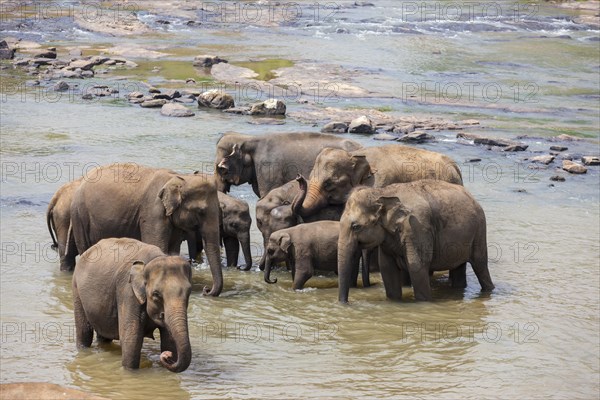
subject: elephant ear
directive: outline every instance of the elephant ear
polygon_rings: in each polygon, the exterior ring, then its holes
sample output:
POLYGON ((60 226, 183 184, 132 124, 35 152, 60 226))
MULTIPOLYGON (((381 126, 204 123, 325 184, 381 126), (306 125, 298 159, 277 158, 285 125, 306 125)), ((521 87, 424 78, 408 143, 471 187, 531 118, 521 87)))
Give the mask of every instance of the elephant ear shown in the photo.
POLYGON ((407 218, 411 216, 411 211, 402 204, 399 198, 392 196, 388 197, 380 197, 376 203, 378 207, 377 216, 382 226, 389 231, 395 231, 404 224, 407 218))
POLYGON ((281 235, 279 243, 281 249, 287 254, 289 250, 290 244, 291 246, 291 239, 289 235, 290 234, 285 233, 281 235))
POLYGON ((140 304, 146 303, 146 284, 144 276, 144 272, 145 262, 137 260, 139 261, 134 261, 130 271, 129 283, 130 283, 135 296, 140 304))
POLYGON ((371 166, 367 160, 365 155, 359 154, 355 154, 351 156, 354 174, 353 173, 352 182, 353 186, 357 186, 364 183, 375 174, 376 170, 372 170, 371 166))
POLYGON ((162 200, 166 212, 166 216, 172 215, 175 210, 181 205, 183 199, 182 192, 182 186, 185 181, 181 176, 177 176, 172 178, 163 186, 157 196, 162 200))

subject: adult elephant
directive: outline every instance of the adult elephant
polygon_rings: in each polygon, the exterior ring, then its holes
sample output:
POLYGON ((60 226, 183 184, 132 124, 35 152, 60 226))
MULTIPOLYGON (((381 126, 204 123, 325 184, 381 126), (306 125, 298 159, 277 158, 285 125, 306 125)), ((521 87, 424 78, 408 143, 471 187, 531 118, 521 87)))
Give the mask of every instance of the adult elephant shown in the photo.
POLYGON ((271 190, 285 184, 293 179, 299 174, 309 175, 318 154, 324 148, 335 148, 350 151, 356 150, 362 147, 358 142, 336 136, 318 133, 302 132, 304 133, 280 133, 261 136, 253 136, 234 133, 226 133, 218 140, 215 163, 218 190, 227 193, 232 185, 251 184, 256 195, 261 198, 271 190))
POLYGON ((310 173, 308 192, 297 212, 304 217, 312 215, 328 205, 345 203, 352 189, 357 186, 383 187, 393 183, 400 183, 409 182, 421 179, 436 179, 462 185, 462 178, 460 170, 456 163, 450 158, 443 154, 412 147, 399 145, 387 145, 379 147, 372 147, 351 151, 340 149, 326 148, 320 152, 310 173))
MULTIPOLYGON (((340 232, 338 247, 339 297, 340 302, 347 302, 353 267, 352 263, 360 249, 372 249, 378 247, 380 269, 387 297, 396 300, 402 300, 402 270, 409 272, 416 300, 430 300, 432 296, 429 280, 430 272, 465 268, 467 261, 471 264, 483 291, 491 291, 494 287, 488 269, 486 226, 485 214, 479 204, 462 186, 434 180, 421 180, 408 183, 390 185, 384 188, 359 188, 353 191, 347 203, 340 222, 340 232)), ((462 273, 461 279, 453 280, 453 286, 463 288, 467 285, 462 273)))
MULTIPOLYGON (((268 240, 272 233, 282 229, 290 228, 304 222, 311 222, 327 220, 339 221, 343 211, 343 206, 330 206, 322 209, 313 215, 305 218, 300 217, 295 210, 303 200, 303 197, 298 197, 298 193, 306 193, 306 181, 302 176, 298 176, 297 178, 279 187, 272 190, 265 196, 256 202, 256 215, 257 225, 263 237, 264 249, 267 248, 268 240)), ((259 268, 263 271, 265 264, 265 259, 266 253, 264 253, 259 263, 259 268)))
POLYGON ((94 330, 99 341, 119 340, 122 348, 122 366, 132 369, 139 369, 141 349, 145 337, 153 338, 153 333, 157 328, 160 332, 161 342, 160 362, 172 372, 182 372, 189 366, 192 354, 188 330, 187 309, 192 286, 192 270, 190 262, 179 256, 167 256, 158 247, 127 238, 111 238, 102 240, 83 253, 78 262, 72 280, 76 341, 78 347, 91 347, 94 330))
POLYGON ((88 173, 87 178, 75 193, 71 208, 71 218, 75 241, 80 255, 101 239, 113 237, 127 237, 137 239, 149 244, 155 245, 167 254, 179 254, 182 241, 191 233, 200 232, 206 244, 205 248, 213 279, 213 285, 209 292, 205 289, 208 295, 218 296, 222 290, 223 282, 221 266, 219 239, 219 203, 213 176, 201 174, 178 174, 171 170, 151 168, 130 163, 118 163, 96 168, 88 173))
POLYGON ((83 177, 82 178, 69 182, 60 187, 50 200, 47 210, 46 216, 46 220, 49 232, 53 242, 52 248, 56 249, 59 252, 60 266, 60 271, 72 271, 75 267, 75 259, 77 255, 77 250, 71 229, 71 219, 70 215, 71 205, 74 193, 80 187, 83 177))

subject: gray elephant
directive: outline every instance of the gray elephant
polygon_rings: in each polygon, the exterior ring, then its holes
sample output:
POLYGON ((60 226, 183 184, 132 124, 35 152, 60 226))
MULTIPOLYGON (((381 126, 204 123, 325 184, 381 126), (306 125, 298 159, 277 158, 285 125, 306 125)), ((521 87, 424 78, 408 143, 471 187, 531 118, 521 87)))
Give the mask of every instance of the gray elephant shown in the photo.
MULTIPOLYGON (((298 225, 291 228, 279 230, 271 234, 266 250, 266 259, 264 275, 265 283, 276 283, 278 279, 270 280, 271 267, 274 263, 285 262, 292 274, 294 290, 302 289, 307 280, 313 276, 315 270, 332 271, 337 272, 337 245, 341 224, 337 221, 320 221, 298 225)), ((353 270, 358 271, 358 259, 354 259, 353 270)))
POLYGON ((75 261, 77 254, 77 250, 71 229, 70 209, 74 192, 78 189, 82 182, 82 178, 69 182, 60 187, 50 200, 47 210, 46 216, 46 220, 49 232, 53 242, 52 248, 56 249, 59 254, 61 271, 72 271, 75 267, 75 261))
POLYGON ((373 187, 384 187, 390 184, 409 182, 421 179, 436 179, 462 185, 462 178, 460 169, 452 159, 440 153, 425 150, 401 145, 387 145, 379 147, 371 147, 349 152, 341 149, 325 149, 320 152, 310 173, 308 192, 302 204, 296 211, 303 217, 312 215, 325 206, 333 204, 341 205, 345 203, 353 187, 361 185, 373 187))
MULTIPOLYGON (((266 249, 270 235, 278 230, 292 227, 304 222, 312 222, 324 220, 328 220, 339 221, 343 211, 343 206, 334 205, 323 208, 313 215, 302 219, 294 210, 301 204, 303 198, 297 197, 301 190, 302 186, 306 187, 306 180, 299 175, 296 179, 289 182, 284 185, 272 190, 265 196, 258 201, 256 205, 256 217, 258 229, 262 232, 264 247, 266 249)), ((266 253, 264 253, 259 263, 260 270, 263 270, 265 261, 266 253)))
MULTIPOLYGON (((402 300, 402 269, 409 272, 416 300, 431 300, 430 272, 446 270, 465 269, 467 261, 471 264, 483 291, 491 291, 494 287, 488 269, 485 213, 475 199, 461 186, 437 180, 421 180, 408 183, 390 185, 384 188, 357 188, 351 193, 340 222, 340 233, 338 245, 339 301, 347 302, 353 267, 352 262, 361 249, 379 248, 380 269, 387 297, 396 300, 402 300)), ((466 284, 465 276, 463 272, 455 279, 451 278, 453 286, 465 288, 466 284)))
POLYGON ((87 173, 88 178, 84 181, 74 195, 71 208, 71 218, 75 241, 80 255, 103 238, 118 237, 130 237, 158 247, 166 254, 179 254, 182 241, 191 233, 200 231, 204 240, 205 248, 213 279, 213 285, 208 294, 217 297, 222 290, 223 282, 220 256, 219 235, 219 203, 213 176, 201 174, 191 175, 181 175, 167 169, 158 169, 132 164, 117 164, 99 167, 87 173))
POLYGON ((226 133, 218 140, 215 163, 218 190, 227 193, 232 185, 251 184, 254 192, 259 197, 264 197, 271 190, 283 185, 295 178, 299 174, 307 175, 311 170, 318 154, 324 147, 337 148, 352 151, 362 147, 359 143, 332 135, 306 132, 302 133, 280 133, 261 136, 253 136, 234 133, 226 133))
POLYGON ((187 312, 189 298, 192 287, 192 271, 190 262, 179 256, 167 256, 158 247, 127 238, 113 238, 102 240, 87 250, 80 258, 74 273, 72 283, 77 347, 91 347, 94 330, 99 341, 119 340, 122 348, 122 366, 132 369, 139 369, 141 348, 145 337, 153 338, 153 333, 157 328, 160 332, 161 342, 160 363, 172 372, 181 372, 188 368, 192 354, 188 331, 187 312))
MULTIPOLYGON (((217 192, 220 206, 220 227, 221 241, 225 248, 226 258, 228 267, 233 267, 237 266, 240 247, 241 246, 245 262, 245 266, 239 269, 246 271, 251 269, 252 265, 252 261, 250 239, 250 232, 252 221, 249 210, 248 204, 244 201, 220 192, 217 192)), ((187 239, 190 258, 196 260, 200 254, 203 248, 202 237, 200 231, 187 239)))

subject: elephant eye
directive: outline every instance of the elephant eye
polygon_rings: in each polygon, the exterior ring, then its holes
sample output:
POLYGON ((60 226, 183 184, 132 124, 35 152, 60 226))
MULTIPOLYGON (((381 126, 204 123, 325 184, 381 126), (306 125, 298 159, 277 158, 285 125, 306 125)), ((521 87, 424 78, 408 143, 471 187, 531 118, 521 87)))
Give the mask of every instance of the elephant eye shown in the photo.
POLYGON ((161 295, 158 291, 154 290, 156 291, 153 291, 152 296, 155 300, 159 300, 161 299, 161 295))
POLYGON ((333 182, 329 179, 324 182, 324 189, 328 191, 333 189, 333 182))
POLYGON ((355 222, 354 221, 351 225, 351 230, 356 232, 361 230, 362 228, 363 227, 359 224, 355 222))

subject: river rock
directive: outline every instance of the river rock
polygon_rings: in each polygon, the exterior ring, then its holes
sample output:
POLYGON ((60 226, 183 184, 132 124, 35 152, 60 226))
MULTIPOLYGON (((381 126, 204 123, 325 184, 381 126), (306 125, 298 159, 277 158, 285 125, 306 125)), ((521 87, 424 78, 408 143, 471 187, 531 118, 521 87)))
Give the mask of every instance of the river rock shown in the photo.
POLYGON ((192 89, 185 89, 180 92, 182 96, 186 96, 190 95, 195 97, 199 97, 202 93, 200 90, 192 89))
POLYGON ((348 130, 349 133, 368 134, 373 134, 374 130, 372 121, 366 116, 361 116, 351 121, 348 130))
POLYGON ((537 156, 530 158, 530 161, 535 163, 539 163, 547 165, 553 162, 555 158, 555 156, 551 155, 539 155, 541 156, 537 156))
POLYGON ((552 140, 559 141, 578 141, 583 140, 580 138, 572 135, 566 134, 562 134, 552 138, 552 140))
POLYGON ((45 58, 35 58, 31 60, 30 59, 30 64, 38 66, 45 65, 52 65, 50 64, 54 61, 53 59, 45 58))
POLYGON ((570 173, 575 174, 584 174, 587 172, 587 168, 582 165, 569 160, 563 160, 562 169, 570 173))
POLYGON ((348 126, 349 125, 344 122, 337 121, 334 121, 327 123, 321 130, 322 133, 346 133, 348 130, 348 126))
POLYGON ((33 57, 36 58, 45 58, 56 59, 57 57, 56 48, 51 48, 55 50, 48 49, 45 51, 40 52, 35 54, 33 57))
POLYGON ((151 95, 152 99, 160 99, 171 100, 171 97, 165 93, 155 93, 151 95))
POLYGON ((551 181, 562 182, 566 181, 565 177, 559 175, 555 175, 551 177, 550 178, 551 181))
POLYGON ((179 103, 188 104, 192 104, 197 102, 196 98, 193 96, 191 96, 187 95, 189 96, 184 96, 177 98, 174 99, 175 102, 179 103))
POLYGON ((167 103, 162 106, 160 113, 165 116, 174 117, 190 117, 196 114, 190 110, 186 107, 180 104, 174 103, 167 103))
POLYGON ((394 133, 403 134, 407 134, 412 132, 415 131, 415 125, 413 124, 405 124, 403 125, 398 125, 394 126, 392 132, 394 133))
POLYGON ((63 91, 68 91, 70 88, 69 84, 64 81, 60 80, 62 81, 58 81, 53 87, 53 90, 62 92, 63 91))
POLYGON ((129 100, 134 99, 143 98, 144 96, 145 95, 141 92, 137 91, 132 91, 134 92, 131 92, 126 95, 129 100))
POLYGON ((200 67, 209 68, 216 64, 221 63, 227 63, 228 61, 217 56, 211 55, 199 55, 194 58, 193 65, 196 66, 200 67))
POLYGON ((88 70, 92 68, 94 66, 99 64, 97 60, 95 59, 89 58, 91 59, 81 59, 73 61, 72 60, 66 68, 72 70, 80 69, 83 70, 88 70))
POLYGON ((0 40, 0 59, 13 59, 14 57, 15 50, 13 48, 9 48, 8 44, 6 40, 2 40, 1 42, 0 40))
POLYGON ((249 114, 252 115, 285 115, 286 111, 286 106, 284 102, 280 100, 272 98, 259 103, 253 104, 250 109, 249 114))
POLYGON ((456 137, 469 140, 473 140, 474 144, 493 146, 502 147, 506 147, 520 144, 510 140, 493 138, 484 137, 479 135, 461 132, 462 133, 458 133, 456 137))
POLYGON ((231 107, 233 108, 225 109, 222 111, 226 113, 237 114, 249 114, 250 112, 250 107, 231 107))
POLYGON ((232 96, 226 93, 220 91, 216 89, 201 93, 197 99, 199 107, 205 107, 217 109, 228 109, 234 107, 234 100, 232 96))
POLYGON ((600 157, 596 156, 583 156, 582 159, 583 164, 587 166, 596 166, 600 165, 600 157))
POLYGON ((168 102, 164 99, 154 99, 150 100, 146 100, 141 103, 140 104, 141 107, 146 108, 156 108, 161 107, 167 103, 168 102))
POLYGON ((149 93, 154 94, 161 93, 161 91, 157 88, 153 87, 149 87, 148 90, 149 93))
POLYGON ((511 152, 524 151, 529 147, 528 145, 520 144, 513 144, 503 148, 503 151, 507 152, 511 152))
POLYGON ((398 137, 388 133, 378 133, 380 134, 376 134, 372 137, 374 140, 389 141, 398 139, 398 137))
POLYGON ((550 146, 550 150, 560 152, 568 150, 568 148, 563 146, 550 146))
POLYGON ((168 89, 163 92, 164 93, 171 99, 173 99, 181 97, 181 93, 177 90, 175 89, 168 89))
POLYGON ((422 143, 428 141, 435 140, 434 136, 421 131, 416 131, 401 137, 397 139, 398 141, 403 142, 418 143, 422 143))

